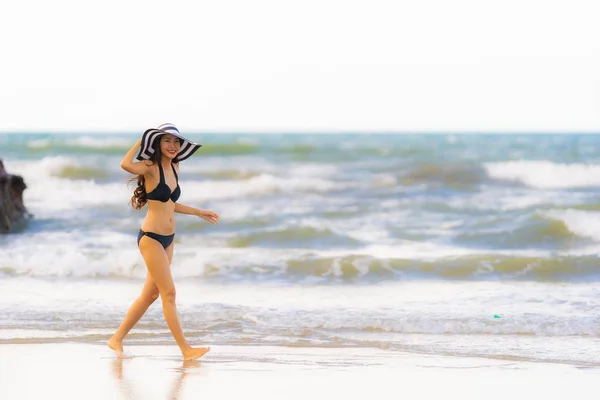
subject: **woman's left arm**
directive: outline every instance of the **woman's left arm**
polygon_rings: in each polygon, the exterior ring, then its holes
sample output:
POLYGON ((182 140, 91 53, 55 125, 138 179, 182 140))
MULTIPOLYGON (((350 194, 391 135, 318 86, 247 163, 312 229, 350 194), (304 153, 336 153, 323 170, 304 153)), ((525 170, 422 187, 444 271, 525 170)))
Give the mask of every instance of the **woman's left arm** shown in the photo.
POLYGON ((178 203, 175 203, 175 207, 174 211, 177 213, 197 216, 206 220, 209 222, 214 224, 218 222, 220 218, 217 213, 212 211, 199 209, 189 206, 178 203))
MULTIPOLYGON (((175 207, 174 212, 178 213, 197 216, 213 224, 218 223, 220 218, 217 213, 212 211, 199 209, 189 206, 177 203, 175 203, 175 207)), ((179 173, 179 162, 173 164, 179 173)))

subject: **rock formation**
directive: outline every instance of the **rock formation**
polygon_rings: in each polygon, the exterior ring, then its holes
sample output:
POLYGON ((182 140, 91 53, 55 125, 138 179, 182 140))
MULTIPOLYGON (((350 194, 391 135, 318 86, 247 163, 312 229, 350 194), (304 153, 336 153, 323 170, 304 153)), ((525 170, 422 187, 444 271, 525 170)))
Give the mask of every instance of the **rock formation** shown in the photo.
POLYGON ((7 233, 12 231, 23 225, 31 217, 25 206, 23 200, 23 193, 27 186, 21 176, 8 174, 5 169, 2 160, 0 160, 0 233, 7 233))

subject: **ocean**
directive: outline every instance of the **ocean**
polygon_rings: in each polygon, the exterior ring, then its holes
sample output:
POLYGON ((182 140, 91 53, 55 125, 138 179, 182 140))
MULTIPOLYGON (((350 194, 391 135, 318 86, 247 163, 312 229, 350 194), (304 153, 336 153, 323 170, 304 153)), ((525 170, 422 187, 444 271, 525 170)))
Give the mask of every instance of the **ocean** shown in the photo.
MULTIPOLYGON (((181 203, 218 212, 222 220, 216 226, 189 215, 178 215, 172 271, 177 289, 179 313, 186 336, 195 345, 373 348, 411 353, 600 365, 600 354, 593 351, 600 343, 600 137, 596 135, 488 134, 189 134, 189 138, 204 146, 180 166, 181 203)), ((146 210, 136 211, 128 203, 133 190, 132 176, 119 168, 120 159, 140 135, 130 134, 0 134, 0 156, 8 172, 25 177, 25 203, 33 217, 24 229, 0 237, 0 344, 76 342, 102 344, 110 337, 141 290, 146 271, 135 240, 146 210)), ((124 345, 174 345, 157 301, 125 340, 124 345)))

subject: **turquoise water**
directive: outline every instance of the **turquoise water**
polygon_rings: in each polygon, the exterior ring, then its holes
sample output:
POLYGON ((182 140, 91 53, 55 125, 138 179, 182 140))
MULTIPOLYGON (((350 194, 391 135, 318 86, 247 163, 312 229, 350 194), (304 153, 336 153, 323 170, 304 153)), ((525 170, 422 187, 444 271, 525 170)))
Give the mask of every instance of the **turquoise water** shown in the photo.
MULTIPOLYGON (((582 350, 600 338, 598 253, 600 248, 600 135, 582 135, 205 134, 188 136, 204 146, 180 167, 181 203, 219 212, 222 223, 213 226, 195 217, 178 215, 173 275, 191 293, 182 306, 191 303, 186 319, 195 335, 219 343, 376 346, 424 351, 599 362, 598 358, 582 350), (226 299, 216 288, 241 292, 245 296, 226 299), (565 340, 582 342, 570 350, 563 350, 565 340), (272 296, 259 305, 256 299, 264 292, 272 296), (496 335, 497 344, 490 344, 489 335, 496 335)), ((145 213, 127 206, 134 186, 128 184, 129 175, 119 168, 119 161, 138 136, 130 134, 0 134, 0 156, 9 172, 22 175, 28 185, 24 201, 34 216, 25 230, 0 237, 0 281, 4 291, 15 296, 0 300, 0 340, 29 340, 40 335, 47 340, 102 340, 121 317, 131 297, 122 298, 110 307, 100 293, 92 303, 85 296, 102 286, 134 296, 147 272, 136 247, 136 235, 145 213), (57 293, 47 296, 51 286, 83 291, 69 301, 57 293), (70 320, 84 326, 74 331, 70 320), (26 304, 37 303, 35 311, 26 304)), ((140 333, 141 340, 169 341, 169 335, 160 322, 140 333)))

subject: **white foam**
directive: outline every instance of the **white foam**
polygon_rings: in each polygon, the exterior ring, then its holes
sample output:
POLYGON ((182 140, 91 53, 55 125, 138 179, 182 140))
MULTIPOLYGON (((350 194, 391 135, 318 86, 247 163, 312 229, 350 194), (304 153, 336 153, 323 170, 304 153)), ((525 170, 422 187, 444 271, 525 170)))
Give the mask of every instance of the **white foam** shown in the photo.
POLYGON ((325 193, 346 188, 348 184, 320 178, 314 178, 290 177, 292 178, 278 177, 267 173, 263 173, 259 175, 246 180, 240 181, 209 180, 200 182, 194 181, 185 182, 185 187, 182 193, 182 201, 192 200, 197 201, 219 199, 223 199, 242 198, 246 196, 262 196, 280 193, 325 193))
POLYGON ((107 137, 100 138, 88 136, 83 137, 79 137, 69 141, 67 143, 73 146, 83 147, 100 148, 123 147, 124 149, 132 146, 135 142, 135 138, 105 138, 107 137))
MULTIPOLYGON (((310 248, 232 248, 227 245, 228 237, 219 238, 202 235, 185 234, 176 237, 174 274, 183 277, 223 276, 235 279, 242 276, 276 278, 281 276, 286 280, 288 262, 301 262, 319 259, 332 259, 327 271, 322 271, 316 275, 342 276, 341 263, 343 258, 353 256, 359 276, 367 274, 373 259, 400 259, 431 260, 477 254, 477 250, 408 241, 386 244, 373 244, 366 247, 329 250, 318 250, 310 248)), ((9 268, 20 275, 43 276, 78 276, 83 277, 110 276, 141 277, 145 275, 145 267, 136 245, 134 230, 129 234, 118 233, 108 228, 84 231, 57 231, 49 235, 44 231, 23 237, 15 237, 0 255, 0 267, 9 268)), ((311 276, 311 272, 296 271, 302 276, 311 276)))
POLYGON ((29 141, 27 145, 30 148, 42 148, 51 147, 57 143, 61 145, 70 147, 93 148, 101 149, 105 148, 122 147, 124 149, 133 145, 135 140, 124 138, 107 138, 103 136, 101 138, 89 136, 83 136, 79 137, 73 137, 49 139, 38 139, 29 141))
POLYGON ((82 165, 78 160, 72 157, 60 156, 48 156, 41 159, 33 161, 18 161, 7 163, 6 168, 8 170, 15 174, 22 175, 26 181, 36 181, 44 179, 58 173, 67 167, 78 167, 82 165))
POLYGON ((132 187, 127 188, 127 178, 123 178, 122 182, 104 183, 98 183, 92 180, 62 178, 55 176, 67 167, 81 167, 83 164, 75 158, 60 156, 50 156, 34 162, 25 162, 21 161, 12 163, 7 167, 12 173, 22 175, 28 187, 24 194, 25 203, 32 213, 39 217, 53 216, 57 211, 111 204, 123 204, 124 211, 132 194, 132 187))
POLYGON ((548 161, 510 161, 508 162, 497 162, 485 163, 484 167, 491 178, 496 179, 520 182, 530 187, 544 189, 557 189, 600 186, 600 165, 590 164, 561 164, 548 161))
POLYGON ((195 158, 193 157, 186 161, 185 164, 180 166, 182 173, 192 173, 215 172, 233 170, 240 172, 256 172, 275 173, 282 168, 278 165, 270 162, 264 158, 259 158, 255 156, 236 156, 236 163, 232 164, 230 156, 212 156, 208 158, 199 157, 195 158))
MULTIPOLYGON (((182 315, 190 330, 197 326, 206 334, 207 326, 218 325, 224 321, 253 324, 251 336, 256 333, 265 334, 260 340, 275 336, 297 337, 297 333, 305 329, 319 330, 319 338, 334 341, 345 335, 353 336, 351 341, 375 339, 388 342, 399 340, 404 344, 419 339, 409 336, 400 338, 394 334, 457 334, 478 335, 501 334, 552 337, 585 336, 600 337, 596 311, 600 305, 598 288, 591 284, 564 284, 558 292, 553 284, 501 282, 399 282, 376 285, 254 285, 242 283, 234 286, 190 281, 174 272, 182 308, 182 315)), ((18 313, 22 319, 29 318, 28 325, 48 330, 69 326, 64 321, 55 317, 57 312, 78 315, 83 312, 87 329, 106 329, 106 321, 121 321, 123 309, 140 290, 143 279, 133 283, 100 281, 64 280, 48 281, 42 280, 12 279, 0 281, 0 289, 5 295, 0 312, 18 313)), ((234 332, 215 329, 207 333, 251 339, 245 330, 234 332)), ((160 316, 160 309, 153 309, 156 315, 160 316)))
POLYGON ((339 172, 339 168, 334 165, 328 164, 305 164, 301 165, 296 165, 287 170, 290 176, 303 177, 331 177, 335 175, 339 172))
POLYGON ((514 189, 488 188, 490 189, 465 197, 455 197, 445 200, 451 207, 461 209, 491 210, 493 211, 504 210, 508 211, 534 207, 539 205, 552 204, 556 206, 561 205, 568 205, 580 200, 587 201, 586 194, 577 194, 554 191, 533 191, 529 189, 518 190, 514 189))
POLYGON ((439 245, 425 242, 403 241, 395 245, 371 245, 359 251, 358 253, 365 254, 378 259, 404 259, 427 260, 435 260, 447 257, 457 257, 477 254, 481 254, 481 251, 473 250, 458 247, 439 245))
POLYGON ((600 252, 600 245, 590 245, 592 246, 587 246, 579 248, 572 249, 560 251, 557 251, 556 254, 558 256, 562 256, 567 257, 572 256, 576 257, 587 256, 592 256, 597 257, 600 252))
POLYGON ((398 180, 396 176, 392 174, 388 173, 381 173, 374 176, 373 175, 372 182, 373 186, 378 188, 393 187, 397 185, 398 184, 398 180))
MULTIPOLYGON (((6 166, 11 172, 23 176, 28 185, 28 189, 24 193, 25 202, 30 210, 38 217, 51 216, 68 209, 122 204, 125 210, 132 195, 134 184, 128 184, 128 176, 123 174, 123 180, 108 182, 98 182, 91 180, 62 178, 58 176, 66 168, 85 168, 86 164, 76 157, 56 156, 50 156, 34 161, 15 161, 6 166)), ((321 194, 343 189, 348 187, 349 183, 339 182, 320 176, 318 167, 308 166, 285 172, 285 176, 263 173, 246 180, 213 180, 197 181, 181 177, 182 195, 180 201, 185 204, 194 204, 208 200, 259 198, 276 194, 287 194, 302 193, 305 197, 311 194, 321 194)), ((325 171, 327 175, 335 174, 336 169, 332 168, 325 171)))
POLYGON ((543 216, 552 219, 562 220, 570 231, 575 234, 584 237, 592 238, 592 239, 600 241, 600 212, 568 209, 569 210, 552 211, 540 214, 543 216))
POLYGON ((39 139, 35 140, 32 140, 28 141, 27 146, 30 148, 39 148, 50 147, 52 143, 52 140, 48 139, 39 139))
POLYGON ((131 235, 120 234, 110 230, 97 230, 91 231, 55 231, 50 234, 43 232, 28 235, 26 238, 19 238, 10 243, 0 256, 0 266, 10 268, 20 275, 70 277, 68 276, 87 277, 116 275, 136 277, 145 276, 145 269, 136 246, 135 236, 131 235))
POLYGON ((52 178, 42 181, 38 181, 35 185, 27 183, 29 187, 24 196, 25 202, 30 210, 38 217, 53 215, 58 211, 70 210, 74 208, 86 208, 96 206, 105 206, 109 204, 122 204, 125 211, 132 192, 125 183, 99 184, 91 180, 76 180, 52 178))

